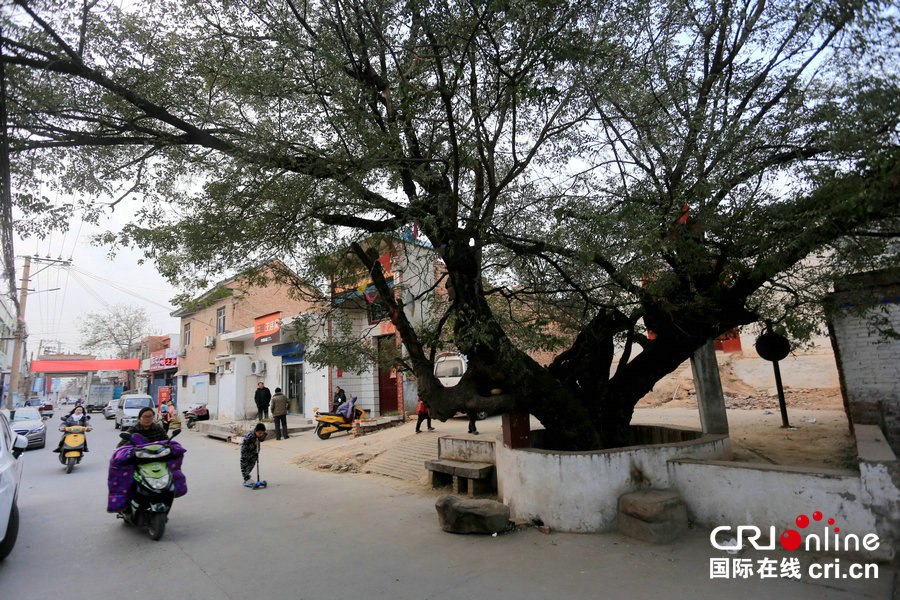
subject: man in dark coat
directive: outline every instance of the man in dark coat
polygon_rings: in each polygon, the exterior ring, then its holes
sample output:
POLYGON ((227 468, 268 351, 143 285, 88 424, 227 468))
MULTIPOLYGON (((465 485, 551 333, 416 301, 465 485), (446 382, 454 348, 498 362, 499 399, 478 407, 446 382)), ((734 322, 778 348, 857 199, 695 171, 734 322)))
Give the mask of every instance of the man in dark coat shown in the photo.
POLYGON ((346 402, 346 396, 344 390, 339 386, 335 386, 335 392, 333 397, 332 406, 332 411, 337 412, 339 406, 346 402))
POLYGON ((256 390, 254 399, 258 410, 258 420, 260 421, 268 416, 269 405, 271 400, 271 393, 269 389, 265 387, 264 382, 259 382, 257 390, 256 390))

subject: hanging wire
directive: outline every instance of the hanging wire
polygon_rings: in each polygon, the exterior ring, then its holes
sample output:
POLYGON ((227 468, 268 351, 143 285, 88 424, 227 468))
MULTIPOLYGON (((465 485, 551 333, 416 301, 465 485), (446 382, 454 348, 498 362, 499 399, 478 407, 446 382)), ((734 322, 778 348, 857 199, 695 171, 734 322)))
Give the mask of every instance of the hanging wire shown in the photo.
POLYGON ((124 286, 114 281, 92 273, 78 267, 71 267, 79 274, 103 283, 117 290, 146 302, 171 311, 172 307, 168 305, 157 302, 135 292, 135 289, 157 290, 157 288, 146 286, 124 286))

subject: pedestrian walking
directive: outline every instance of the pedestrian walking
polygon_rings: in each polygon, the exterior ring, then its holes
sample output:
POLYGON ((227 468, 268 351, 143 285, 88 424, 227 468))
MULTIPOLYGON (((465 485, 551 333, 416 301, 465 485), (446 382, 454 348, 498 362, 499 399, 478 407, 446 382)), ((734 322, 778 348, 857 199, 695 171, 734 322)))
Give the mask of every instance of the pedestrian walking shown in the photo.
POLYGON ((253 468, 258 460, 259 447, 262 441, 266 440, 267 434, 265 424, 258 423, 255 428, 244 435, 240 451, 240 465, 243 481, 245 485, 249 482, 253 468))
POLYGON ((274 423, 276 440, 280 440, 281 438, 288 439, 288 434, 286 418, 289 406, 289 401, 286 395, 282 393, 281 388, 276 387, 275 392, 271 400, 271 411, 274 423))
POLYGON ((423 420, 427 420, 427 431, 435 431, 432 426, 431 419, 428 407, 422 400, 421 398, 418 398, 417 411, 418 418, 415 432, 420 434, 421 430, 420 430, 423 420))
POLYGON ((268 416, 269 406, 272 396, 270 390, 265 386, 263 382, 258 382, 258 386, 254 398, 258 411, 258 420, 261 421, 268 416))

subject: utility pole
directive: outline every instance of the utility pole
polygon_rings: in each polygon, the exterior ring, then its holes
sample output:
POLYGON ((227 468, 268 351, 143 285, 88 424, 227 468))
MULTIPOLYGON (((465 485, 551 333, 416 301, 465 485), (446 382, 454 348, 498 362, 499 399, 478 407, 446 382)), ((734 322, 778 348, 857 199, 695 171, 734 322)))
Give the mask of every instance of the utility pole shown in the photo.
POLYGON ((19 381, 21 364, 22 350, 25 334, 25 313, 28 291, 28 286, 31 264, 31 256, 26 256, 23 270, 19 301, 12 362, 9 388, 9 392, 7 396, 7 408, 13 416, 14 410, 13 395, 17 393, 19 381))

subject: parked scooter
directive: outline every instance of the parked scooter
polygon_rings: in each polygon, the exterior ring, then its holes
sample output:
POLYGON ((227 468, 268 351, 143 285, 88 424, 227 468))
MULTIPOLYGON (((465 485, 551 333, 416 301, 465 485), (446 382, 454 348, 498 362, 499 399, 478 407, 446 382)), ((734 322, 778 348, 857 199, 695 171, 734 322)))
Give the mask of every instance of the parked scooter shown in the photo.
POLYGON ((202 404, 188 411, 183 411, 183 415, 188 428, 188 429, 192 429, 197 421, 209 420, 209 413, 206 404, 202 404))
POLYGON ((60 431, 64 431, 66 434, 64 438, 61 451, 59 453, 59 460, 66 468, 66 474, 71 473, 75 465, 80 463, 86 447, 86 441, 85 432, 91 430, 91 427, 83 426, 67 426, 60 427, 60 431))
POLYGON ((158 540, 162 538, 174 498, 187 492, 183 476, 180 472, 180 462, 185 449, 171 439, 180 433, 181 429, 173 429, 168 440, 151 443, 139 443, 140 436, 122 432, 119 436, 133 445, 119 448, 116 452, 133 450, 129 458, 115 454, 111 463, 122 468, 122 464, 133 464, 133 479, 127 504, 118 512, 117 517, 123 519, 127 523, 146 528, 151 539, 158 540), (183 489, 179 490, 179 482, 183 489))
POLYGON ((350 404, 350 413, 354 416, 348 419, 343 412, 319 412, 318 408, 314 408, 317 424, 315 432, 319 438, 324 440, 329 438, 332 433, 351 430, 353 425, 354 420, 363 419, 367 413, 356 405, 356 397, 354 396, 349 400, 350 404))

